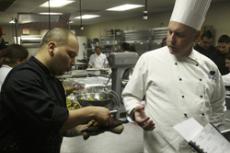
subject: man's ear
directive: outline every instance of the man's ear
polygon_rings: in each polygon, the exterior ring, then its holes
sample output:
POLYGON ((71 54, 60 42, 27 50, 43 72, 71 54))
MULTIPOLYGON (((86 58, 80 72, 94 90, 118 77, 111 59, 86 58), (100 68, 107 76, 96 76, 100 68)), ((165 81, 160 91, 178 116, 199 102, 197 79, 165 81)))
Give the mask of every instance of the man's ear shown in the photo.
POLYGON ((56 43, 52 41, 51 40, 48 44, 48 52, 52 57, 54 55, 54 51, 56 47, 56 43))

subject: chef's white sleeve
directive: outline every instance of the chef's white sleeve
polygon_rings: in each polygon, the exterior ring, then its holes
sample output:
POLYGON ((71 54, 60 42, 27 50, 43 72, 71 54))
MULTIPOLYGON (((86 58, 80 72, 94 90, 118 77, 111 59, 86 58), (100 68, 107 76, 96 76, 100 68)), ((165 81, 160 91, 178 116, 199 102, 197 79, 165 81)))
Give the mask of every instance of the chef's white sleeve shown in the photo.
POLYGON ((147 72, 147 62, 145 59, 144 53, 139 59, 136 64, 132 75, 125 88, 122 93, 124 105, 128 113, 130 114, 130 113, 133 109, 139 105, 141 105, 141 101, 142 101, 145 95, 146 88, 147 72))

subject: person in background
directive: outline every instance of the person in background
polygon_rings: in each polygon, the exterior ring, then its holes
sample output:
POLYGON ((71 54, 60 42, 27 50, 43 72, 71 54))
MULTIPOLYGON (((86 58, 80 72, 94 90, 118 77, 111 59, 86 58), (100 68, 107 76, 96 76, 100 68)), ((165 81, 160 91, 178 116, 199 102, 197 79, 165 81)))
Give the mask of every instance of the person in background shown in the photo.
POLYGON ((195 49, 201 53, 202 54, 210 58, 211 60, 212 58, 212 57, 215 51, 215 49, 213 45, 214 40, 214 36, 211 31, 207 30, 208 31, 205 31, 201 34, 199 42, 194 46, 194 50, 195 49))
POLYGON ((224 34, 220 36, 217 43, 217 48, 221 54, 225 55, 226 57, 229 53, 230 49, 230 37, 228 35, 224 34))
POLYGON ((99 125, 103 127, 108 127, 113 120, 108 109, 103 107, 89 106, 74 110, 68 110, 66 107, 66 99, 65 92, 61 83, 56 77, 56 75, 62 75, 64 72, 69 70, 74 63, 76 55, 78 54, 79 46, 77 39, 73 33, 68 30, 60 28, 54 28, 46 33, 42 41, 40 48, 35 56, 33 56, 26 62, 17 66, 9 72, 2 86, 2 90, 0 96, 0 153, 59 153, 63 135, 65 133, 76 130, 75 126, 82 124, 86 124, 93 120, 99 125))
POLYGON ((16 44, 11 44, 5 49, 1 51, 0 64, 1 65, 0 70, 0 90, 1 92, 1 87, 7 75, 11 69, 17 65, 22 63, 27 59, 29 54, 28 55, 28 50, 24 47, 20 45, 16 44))
POLYGON ((136 52, 135 45, 134 44, 130 44, 126 42, 122 42, 124 43, 121 43, 121 52, 127 51, 132 52, 136 52))
POLYGON ((3 36, 3 32, 1 26, 0 28, 0 50, 6 48, 7 47, 6 43, 7 44, 4 39, 3 36))
POLYGON ((223 75, 228 73, 228 69, 225 65, 225 56, 220 52, 213 46, 214 38, 214 36, 211 31, 207 30, 208 31, 204 31, 201 35, 200 40, 194 47, 194 49, 211 59, 217 66, 221 74, 223 75))
POLYGON ((129 115, 138 125, 144 129, 144 153, 191 153, 195 151, 192 148, 173 128, 173 126, 187 119, 192 117, 202 125, 205 125, 210 122, 217 126, 221 126, 225 107, 225 90, 221 76, 217 67, 210 59, 193 49, 194 43, 199 34, 199 31, 205 19, 206 13, 212 0, 176 0, 172 15, 168 25, 167 42, 167 46, 151 51, 145 53, 141 56, 136 64, 132 75, 122 94, 125 107, 129 115), (142 102, 144 99, 144 105, 142 102))
POLYGON ((96 46, 95 49, 95 53, 91 55, 89 60, 88 67, 91 68, 104 68, 108 67, 108 61, 106 55, 101 52, 101 48, 100 46, 96 46))
MULTIPOLYGON (((221 54, 223 54, 225 57, 225 65, 228 69, 230 73, 230 71, 230 37, 228 35, 224 34, 220 36, 217 43, 217 48, 221 54)), ((230 83, 230 74, 229 72, 228 74, 226 74, 222 76, 224 84, 226 85, 224 86, 228 86, 229 89, 230 83)))
POLYGON ((163 47, 167 45, 166 43, 167 37, 164 37, 161 42, 160 46, 163 47))
POLYGON ((126 42, 123 42, 121 45, 121 50, 122 52, 126 51, 130 51, 130 44, 126 42))
MULTIPOLYGON (((230 73, 227 74, 223 75, 222 76, 222 80, 223 78, 224 85, 230 87, 230 73)), ((230 71, 230 58, 229 54, 226 58, 225 62, 226 68, 227 66, 230 71)))

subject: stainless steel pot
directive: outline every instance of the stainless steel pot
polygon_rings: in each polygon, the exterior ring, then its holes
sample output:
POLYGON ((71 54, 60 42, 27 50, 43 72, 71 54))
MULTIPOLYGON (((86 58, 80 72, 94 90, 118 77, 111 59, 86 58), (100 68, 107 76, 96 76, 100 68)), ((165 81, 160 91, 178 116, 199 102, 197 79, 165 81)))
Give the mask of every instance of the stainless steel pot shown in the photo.
POLYGON ((98 106, 105 106, 109 104, 110 103, 112 103, 113 97, 110 93, 102 92, 100 93, 85 93, 77 94, 76 97, 78 102, 83 106, 91 106, 89 105, 98 106))

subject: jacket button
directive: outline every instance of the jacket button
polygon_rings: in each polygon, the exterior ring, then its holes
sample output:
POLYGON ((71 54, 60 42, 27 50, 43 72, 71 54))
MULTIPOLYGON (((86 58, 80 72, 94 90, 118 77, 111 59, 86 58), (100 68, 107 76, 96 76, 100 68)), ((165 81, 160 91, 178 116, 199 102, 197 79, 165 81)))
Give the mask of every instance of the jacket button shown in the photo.
POLYGON ((184 115, 184 117, 188 118, 188 116, 185 112, 184 115))

